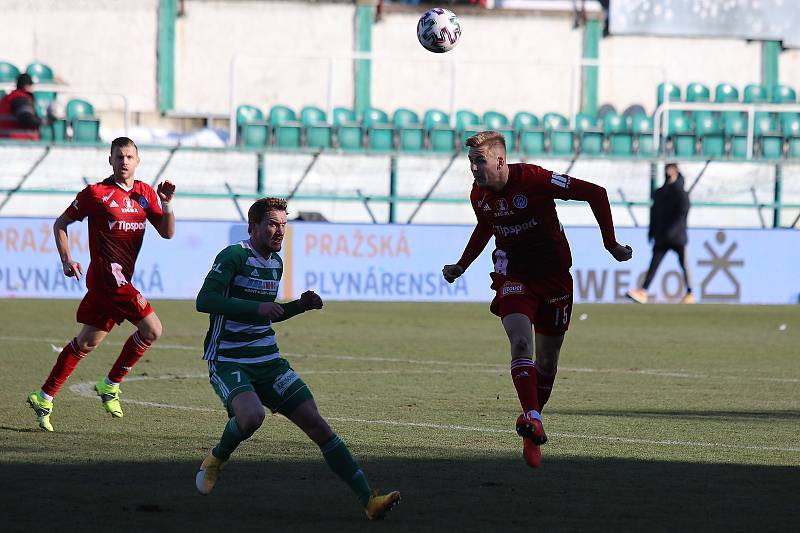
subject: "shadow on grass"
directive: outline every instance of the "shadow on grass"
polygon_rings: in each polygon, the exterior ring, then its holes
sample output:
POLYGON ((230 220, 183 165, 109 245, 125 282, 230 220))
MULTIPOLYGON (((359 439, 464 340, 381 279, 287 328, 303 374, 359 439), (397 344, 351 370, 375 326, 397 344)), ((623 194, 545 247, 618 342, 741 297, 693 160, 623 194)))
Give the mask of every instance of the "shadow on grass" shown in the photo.
POLYGON ((194 489, 195 462, 93 462, 85 464, 1 464, 2 531, 32 531, 50 523, 59 531, 236 531, 378 531, 502 531, 550 531, 603 530, 626 531, 680 530, 761 531, 792 529, 800 520, 796 497, 800 490, 798 468, 620 460, 550 459, 539 470, 528 469, 520 459, 507 457, 429 460, 370 458, 361 461, 374 486, 402 491, 403 501, 380 526, 367 523, 353 495, 326 467, 321 459, 289 462, 231 460, 213 494, 202 498, 194 489))

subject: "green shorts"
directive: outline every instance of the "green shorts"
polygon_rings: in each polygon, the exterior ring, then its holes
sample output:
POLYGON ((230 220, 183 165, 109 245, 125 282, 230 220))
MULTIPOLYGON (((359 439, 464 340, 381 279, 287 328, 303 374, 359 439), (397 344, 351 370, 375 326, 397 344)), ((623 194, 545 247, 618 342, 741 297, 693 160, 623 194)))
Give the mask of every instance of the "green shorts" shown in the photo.
POLYGON ((250 364, 227 362, 208 361, 210 382, 216 393, 220 397, 230 416, 233 416, 232 407, 233 398, 242 392, 253 391, 257 394, 262 404, 271 410, 287 416, 303 402, 313 397, 308 387, 284 358, 278 358, 267 362, 250 364))

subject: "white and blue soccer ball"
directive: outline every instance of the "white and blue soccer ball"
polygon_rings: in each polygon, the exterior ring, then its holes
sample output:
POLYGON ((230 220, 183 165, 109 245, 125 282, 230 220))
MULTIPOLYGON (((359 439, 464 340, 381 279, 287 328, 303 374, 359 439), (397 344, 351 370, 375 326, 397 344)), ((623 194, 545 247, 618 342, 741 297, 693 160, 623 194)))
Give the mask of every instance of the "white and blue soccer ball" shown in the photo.
POLYGON ((433 8, 428 11, 419 19, 417 27, 417 37, 422 46, 428 50, 435 53, 443 53, 452 50, 458 43, 461 37, 462 30, 458 17, 452 12, 443 8, 433 8))

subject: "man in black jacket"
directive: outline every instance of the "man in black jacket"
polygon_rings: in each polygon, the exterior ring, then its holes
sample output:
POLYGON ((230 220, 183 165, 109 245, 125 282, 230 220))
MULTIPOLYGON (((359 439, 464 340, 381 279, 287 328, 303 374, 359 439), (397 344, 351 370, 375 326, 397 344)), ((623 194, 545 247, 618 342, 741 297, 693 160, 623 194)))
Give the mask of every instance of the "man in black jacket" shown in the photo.
POLYGON ((689 304, 696 302, 692 291, 690 277, 686 262, 687 226, 687 217, 690 206, 689 196, 684 187, 685 180, 675 163, 665 165, 665 180, 664 185, 655 191, 650 216, 650 225, 648 235, 649 240, 653 243, 653 255, 642 288, 632 290, 625 293, 629 298, 638 303, 647 303, 649 295, 647 291, 664 256, 670 249, 677 253, 687 292, 681 302, 689 304))

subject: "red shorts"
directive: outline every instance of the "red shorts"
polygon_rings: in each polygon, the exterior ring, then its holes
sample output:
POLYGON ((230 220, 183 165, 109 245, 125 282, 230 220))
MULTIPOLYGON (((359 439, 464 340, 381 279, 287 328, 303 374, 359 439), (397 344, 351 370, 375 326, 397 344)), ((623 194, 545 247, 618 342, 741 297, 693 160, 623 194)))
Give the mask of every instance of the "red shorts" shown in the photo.
POLYGON ((496 273, 490 273, 493 281, 491 288, 497 292, 490 305, 491 312, 502 318, 510 314, 519 313, 526 315, 532 323, 536 332, 548 336, 562 336, 568 329, 572 311, 573 293, 573 280, 569 270, 525 283, 512 277, 496 273))
POLYGON ((145 298, 135 287, 128 283, 114 290, 90 289, 84 297, 77 310, 76 317, 79 323, 89 325, 108 332, 117 324, 121 324, 125 319, 136 325, 144 318, 153 312, 153 308, 145 298))

